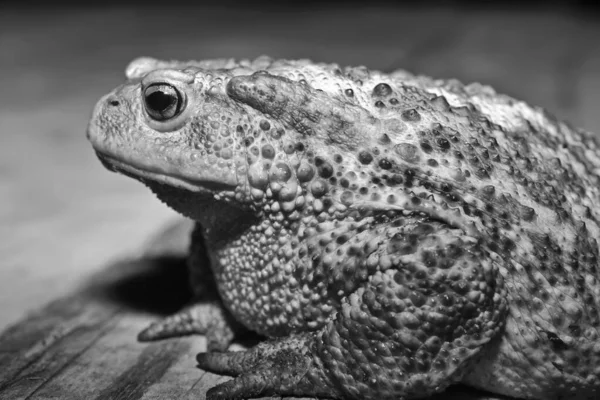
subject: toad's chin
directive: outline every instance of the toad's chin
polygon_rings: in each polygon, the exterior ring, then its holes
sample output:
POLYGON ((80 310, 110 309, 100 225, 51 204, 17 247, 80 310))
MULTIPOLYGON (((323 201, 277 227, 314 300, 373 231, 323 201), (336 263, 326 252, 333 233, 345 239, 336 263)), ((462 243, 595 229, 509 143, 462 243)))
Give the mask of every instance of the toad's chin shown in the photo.
POLYGON ((185 177, 168 174, 163 171, 140 167, 127 162, 122 161, 103 152, 96 151, 97 156, 105 167, 111 171, 120 173, 140 181, 150 186, 154 184, 162 185, 195 193, 204 194, 210 194, 224 192, 233 192, 236 186, 225 183, 203 180, 195 180, 185 177))
POLYGON ((218 193, 205 190, 192 192, 186 189, 170 185, 162 184, 152 180, 144 182, 157 197, 161 201, 178 213, 201 224, 212 237, 217 239, 221 238, 225 242, 229 241, 238 232, 258 223, 258 218, 251 207, 245 207, 234 200, 234 196, 224 196, 222 191, 218 193))
POLYGON ((242 226, 244 222, 253 218, 253 213, 249 210, 232 201, 235 187, 221 183, 201 181, 195 181, 154 171, 139 168, 128 163, 123 162, 100 152, 96 152, 104 165, 111 171, 118 172, 142 182, 164 203, 179 214, 201 223, 204 226, 218 231, 224 227, 238 225, 242 226))

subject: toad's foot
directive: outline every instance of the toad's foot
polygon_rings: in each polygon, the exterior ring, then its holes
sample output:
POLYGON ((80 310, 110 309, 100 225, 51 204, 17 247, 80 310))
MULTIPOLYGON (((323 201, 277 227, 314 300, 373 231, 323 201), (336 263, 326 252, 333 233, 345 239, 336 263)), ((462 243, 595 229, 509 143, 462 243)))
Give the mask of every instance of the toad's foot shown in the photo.
POLYGON ((139 340, 144 342, 195 334, 206 334, 207 344, 208 351, 223 351, 227 349, 235 334, 235 328, 236 324, 223 308, 219 301, 204 303, 194 303, 186 307, 180 311, 157 322, 153 323, 137 335, 139 340))
POLYGON ((271 395, 312 396, 339 398, 341 394, 324 374, 322 365, 314 354, 314 335, 310 333, 264 342, 247 351, 219 353, 199 353, 197 359, 200 368, 217 373, 235 376, 234 379, 211 388, 207 393, 207 400, 228 400, 271 395))

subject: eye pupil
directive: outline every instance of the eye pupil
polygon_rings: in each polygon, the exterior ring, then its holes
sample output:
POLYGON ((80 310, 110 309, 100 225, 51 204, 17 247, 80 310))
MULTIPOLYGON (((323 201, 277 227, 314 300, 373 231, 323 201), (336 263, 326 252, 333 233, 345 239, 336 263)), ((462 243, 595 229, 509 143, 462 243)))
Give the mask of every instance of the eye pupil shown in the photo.
POLYGON ((173 118, 179 114, 183 106, 183 100, 179 91, 172 85, 165 83, 157 83, 147 87, 144 92, 144 102, 147 113, 152 118, 158 121, 164 121, 173 118))
POLYGON ((177 101, 176 97, 171 94, 168 94, 159 90, 157 90, 149 94, 146 98, 146 102, 148 106, 154 110, 159 112, 163 112, 171 106, 177 101))

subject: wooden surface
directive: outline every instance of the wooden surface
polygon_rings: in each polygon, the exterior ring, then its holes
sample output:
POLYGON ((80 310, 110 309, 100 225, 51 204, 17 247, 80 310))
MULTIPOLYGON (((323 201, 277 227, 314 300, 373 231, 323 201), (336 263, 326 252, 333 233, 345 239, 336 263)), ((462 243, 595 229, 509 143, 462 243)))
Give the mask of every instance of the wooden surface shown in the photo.
POLYGON ((366 66, 386 70, 400 67, 427 75, 488 83, 500 91, 544 107, 579 126, 600 133, 600 28, 596 19, 559 10, 496 10, 484 9, 347 7, 343 9, 316 8, 311 11, 222 7, 184 8, 131 8, 116 6, 103 9, 30 8, 20 9, 3 8, 0 13, 0 255, 0 329, 7 329, 0 339, 0 399, 50 399, 107 398, 124 399, 202 398, 205 389, 220 380, 195 368, 194 355, 205 343, 198 337, 147 345, 135 342, 137 331, 150 321, 177 309, 185 300, 186 292, 180 259, 183 243, 176 240, 181 231, 164 232, 175 216, 138 183, 103 170, 84 137, 86 123, 95 100, 121 82, 126 63, 140 54, 165 58, 253 57, 262 54, 366 66))
POLYGON ((0 339, 0 399, 199 399, 210 386, 224 379, 195 369, 195 354, 206 347, 203 337, 192 337, 149 344, 138 343, 135 339, 138 332, 157 316, 173 312, 186 302, 189 293, 185 289, 185 265, 182 257, 173 252, 159 256, 148 255, 135 260, 127 260, 109 267, 93 280, 91 285, 74 294, 53 302, 31 316, 27 320, 8 329, 0 339), (160 302, 156 296, 156 292, 165 293, 160 302))

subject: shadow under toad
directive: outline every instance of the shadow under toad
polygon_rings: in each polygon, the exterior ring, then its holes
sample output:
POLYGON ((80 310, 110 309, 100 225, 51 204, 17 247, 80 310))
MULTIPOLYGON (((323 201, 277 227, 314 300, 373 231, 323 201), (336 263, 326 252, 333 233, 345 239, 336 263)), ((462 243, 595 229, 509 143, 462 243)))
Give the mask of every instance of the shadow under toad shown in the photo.
POLYGON ((103 272, 112 276, 99 278, 89 291, 97 299, 114 303, 126 309, 163 316, 171 314, 181 309, 191 300, 192 294, 188 281, 188 275, 185 258, 173 256, 153 256, 135 260, 123 261, 113 265, 103 272))
POLYGON ((110 302, 125 309, 164 316, 171 314, 179 310, 191 300, 192 293, 188 280, 188 272, 186 262, 186 256, 190 232, 194 223, 186 220, 177 220, 162 229, 148 241, 140 255, 121 260, 105 269, 92 278, 86 292, 97 300, 110 302))

